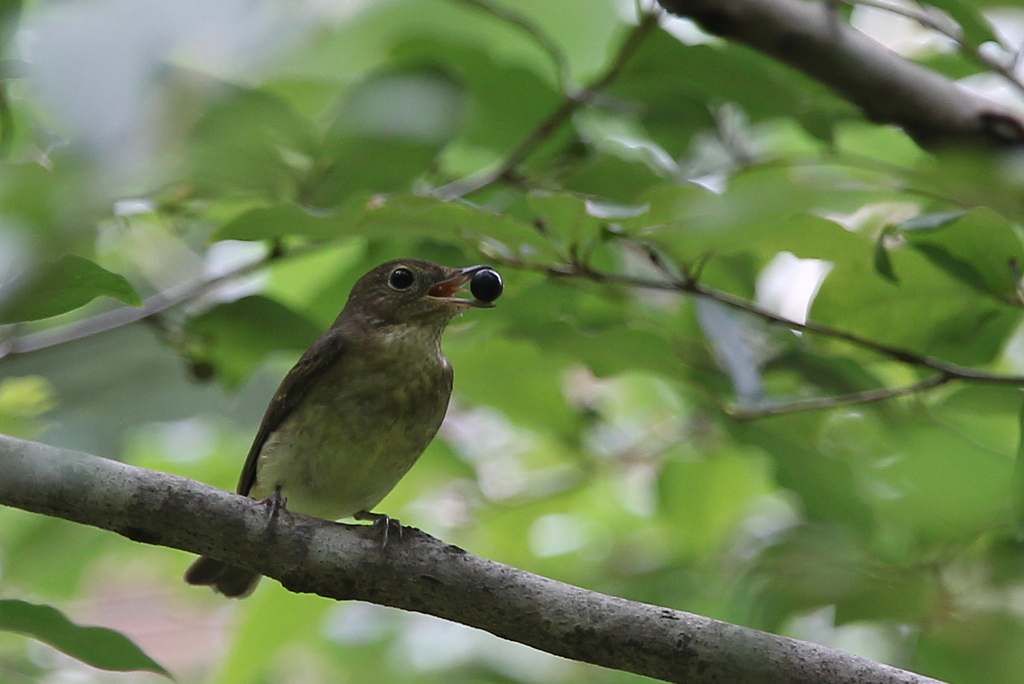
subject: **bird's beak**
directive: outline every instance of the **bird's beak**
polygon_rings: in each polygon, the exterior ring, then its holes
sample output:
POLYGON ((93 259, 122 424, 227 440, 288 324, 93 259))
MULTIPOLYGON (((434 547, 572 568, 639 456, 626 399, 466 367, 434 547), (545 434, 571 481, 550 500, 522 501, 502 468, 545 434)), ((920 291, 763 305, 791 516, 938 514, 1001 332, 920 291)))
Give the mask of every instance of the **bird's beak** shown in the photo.
POLYGON ((477 265, 460 269, 452 276, 435 284, 428 292, 427 296, 440 302, 461 307, 489 308, 494 307, 494 303, 481 301, 475 298, 456 297, 478 272, 492 267, 485 265, 477 265))

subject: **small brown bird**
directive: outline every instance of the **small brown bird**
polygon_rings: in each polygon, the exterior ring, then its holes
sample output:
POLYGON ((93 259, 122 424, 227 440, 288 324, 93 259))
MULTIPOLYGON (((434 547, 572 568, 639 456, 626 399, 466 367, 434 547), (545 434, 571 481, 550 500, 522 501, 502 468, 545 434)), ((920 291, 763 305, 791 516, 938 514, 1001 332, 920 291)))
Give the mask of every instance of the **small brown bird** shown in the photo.
MULTIPOLYGON (((421 455, 438 430, 446 412, 452 388, 452 367, 440 348, 441 334, 452 319, 470 308, 491 308, 503 289, 499 274, 487 265, 456 269, 417 259, 399 259, 379 265, 357 281, 344 308, 329 330, 312 345, 285 378, 270 402, 242 470, 237 490, 240 494, 271 501, 272 508, 285 499, 290 510, 332 520, 348 517, 383 522, 386 536, 389 518, 369 511, 386 496, 421 455), (469 283, 473 299, 454 296, 469 283)), ((255 589, 259 574, 209 557, 199 557, 185 572, 186 583, 209 586, 229 597, 245 597, 255 589)))

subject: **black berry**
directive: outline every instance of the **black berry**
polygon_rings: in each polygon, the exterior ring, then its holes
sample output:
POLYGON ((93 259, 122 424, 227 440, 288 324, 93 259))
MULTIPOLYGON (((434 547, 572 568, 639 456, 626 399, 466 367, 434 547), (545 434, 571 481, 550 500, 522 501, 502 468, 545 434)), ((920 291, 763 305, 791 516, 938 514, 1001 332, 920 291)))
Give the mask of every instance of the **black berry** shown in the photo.
POLYGON ((470 283, 470 290, 473 296, 478 300, 485 302, 492 302, 498 298, 503 292, 503 284, 500 275, 495 271, 491 269, 483 269, 474 274, 470 283))

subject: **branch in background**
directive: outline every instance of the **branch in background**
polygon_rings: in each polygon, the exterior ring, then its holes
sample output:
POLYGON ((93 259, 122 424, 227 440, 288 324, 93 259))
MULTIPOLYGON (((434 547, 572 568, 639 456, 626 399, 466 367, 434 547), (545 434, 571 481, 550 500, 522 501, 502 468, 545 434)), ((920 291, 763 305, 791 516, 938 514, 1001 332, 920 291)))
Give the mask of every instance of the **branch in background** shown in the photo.
POLYGON ((537 25, 531 21, 529 17, 510 8, 487 0, 456 0, 456 1, 485 12, 525 33, 552 59, 557 73, 559 85, 564 91, 571 87, 571 76, 567 58, 558 42, 537 25))
MULTIPOLYGON (((1010 144, 1024 139, 1020 121, 993 103, 968 93, 937 74, 901 58, 842 23, 827 9, 828 3, 810 3, 799 0, 663 0, 666 9, 702 22, 707 30, 740 40, 820 77, 863 108, 873 118, 901 123, 915 138, 936 141, 978 141, 1010 144), (1012 131, 997 124, 1004 120, 1012 131), (936 105, 932 111, 922 104, 936 105)), ((449 183, 434 192, 444 200, 458 199, 500 180, 515 181, 517 167, 575 113, 615 79, 658 22, 657 14, 645 14, 625 39, 605 72, 579 93, 567 95, 562 105, 516 146, 496 169, 449 183)), ((141 321, 206 294, 222 282, 259 268, 277 256, 272 254, 265 259, 213 280, 185 284, 153 296, 140 308, 123 307, 73 324, 0 342, 0 358, 43 349, 141 321)), ((637 286, 680 289, 717 300, 787 326, 838 338, 916 365, 926 366, 957 379, 1017 384, 1018 378, 1004 379, 885 346, 812 323, 801 326, 758 308, 754 304, 721 292, 706 292, 699 284, 633 283, 637 286)), ((561 65, 565 59, 550 38, 524 17, 485 0, 458 0, 488 12, 526 31, 561 65)), ((880 6, 885 0, 859 0, 880 6)), ((565 275, 566 271, 553 267, 550 272, 565 275)))
POLYGON ((920 393, 948 383, 955 378, 947 374, 937 374, 917 383, 895 388, 879 388, 830 397, 817 397, 744 408, 727 409, 727 414, 739 420, 749 420, 810 410, 822 410, 844 406, 878 402, 892 398, 920 393))
POLYGON ((81 453, 0 436, 0 503, 110 530, 137 541, 209 555, 278 578, 287 589, 343 600, 361 600, 442 617, 564 657, 680 683, 783 684, 942 684, 935 680, 839 651, 679 611, 613 597, 552 580, 475 556, 411 528, 382 550, 374 527, 343 525, 283 511, 268 530, 265 507, 255 501, 190 480, 81 453))
POLYGON ((618 77, 628 61, 636 52, 650 33, 658 26, 658 13, 648 13, 641 16, 640 23, 630 31, 606 71, 579 92, 568 94, 562 104, 515 147, 497 167, 447 184, 434 191, 435 196, 446 201, 456 200, 501 180, 515 181, 517 168, 527 157, 535 151, 560 127, 569 120, 576 111, 593 100, 596 95, 618 77))
MULTIPOLYGON (((899 388, 881 388, 839 396, 802 400, 778 406, 730 411, 736 417, 749 418, 860 403, 867 403, 924 391, 955 380, 991 384, 1024 386, 1024 376, 1009 376, 990 373, 888 345, 823 324, 810 321, 799 323, 770 311, 748 300, 699 283, 696 279, 674 279, 658 280, 598 271, 580 264, 565 267, 541 266, 535 269, 557 277, 580 277, 600 283, 611 282, 639 288, 681 292, 716 301, 732 308, 749 313, 771 323, 829 338, 837 339, 906 364, 936 371, 937 375, 915 384, 899 388)), ((514 266, 525 267, 523 263, 514 266)))
POLYGON ((184 283, 161 292, 145 300, 141 307, 124 306, 69 324, 21 336, 0 339, 0 360, 11 356, 30 353, 112 330, 149 319, 175 307, 188 303, 208 294, 229 280, 248 274, 284 257, 300 255, 308 250, 294 250, 287 253, 275 249, 269 251, 263 258, 237 268, 217 277, 184 283))
POLYGON ((955 22, 944 17, 940 18, 920 9, 898 5, 887 0, 840 0, 841 2, 854 7, 859 5, 883 10, 912 20, 925 28, 933 30, 952 40, 956 45, 960 53, 981 66, 997 73, 1019 91, 1024 92, 1024 85, 1013 72, 1013 68, 973 48, 965 41, 962 29, 955 22))
POLYGON ((898 125, 925 149, 952 145, 978 145, 991 148, 1017 147, 1024 144, 1024 120, 1011 110, 964 89, 938 73, 902 58, 843 22, 830 3, 799 0, 658 0, 663 7, 673 14, 695 20, 705 31, 741 43, 775 58, 817 79, 860 108, 871 121, 898 125))
MULTIPOLYGON (((538 266, 532 268, 557 277, 581 277, 599 283, 616 283, 633 287, 681 292, 713 300, 763 319, 770 323, 839 340, 910 365, 931 369, 938 374, 917 383, 899 388, 880 388, 838 396, 803 399, 785 403, 745 409, 730 409, 727 413, 739 419, 751 419, 799 411, 875 402, 925 391, 955 380, 992 384, 1024 386, 1024 376, 1008 376, 989 373, 891 346, 826 325, 810 321, 799 323, 767 310, 753 302, 699 283, 696 279, 671 279, 659 280, 598 271, 580 264, 565 266, 538 266)), ((229 280, 258 269, 279 258, 305 253, 301 250, 287 254, 272 252, 262 259, 210 280, 184 284, 149 298, 142 308, 122 307, 76 323, 0 342, 0 358, 41 350, 152 318, 169 309, 197 299, 229 280)), ((511 267, 530 268, 524 264, 507 262, 511 267)))
MULTIPOLYGON (((0 359, 41 350, 150 319, 169 309, 185 304, 205 295, 224 282, 257 269, 283 255, 272 251, 264 259, 240 268, 214 279, 185 283, 148 298, 141 307, 122 307, 73 323, 35 333, 0 340, 0 359)), ((509 180, 514 177, 516 167, 539 146, 580 107, 587 103, 620 73, 626 61, 634 54, 651 30, 657 26, 657 15, 648 14, 641 17, 641 22, 629 34, 604 74, 577 94, 568 96, 563 104, 516 147, 497 170, 453 182, 437 190, 437 194, 445 199, 456 199, 500 180, 509 180)), ((489 13, 527 33, 553 59, 563 86, 568 86, 568 66, 566 57, 557 43, 524 15, 486 0, 457 0, 463 3, 489 13)), ((6 95, 5 82, 0 79, 0 159, 5 149, 4 142, 10 139, 12 121, 6 95)))
POLYGON ((13 145, 15 133, 14 113, 10 103, 8 88, 9 86, 9 81, 5 75, 0 75, 0 160, 5 160, 9 155, 13 145))

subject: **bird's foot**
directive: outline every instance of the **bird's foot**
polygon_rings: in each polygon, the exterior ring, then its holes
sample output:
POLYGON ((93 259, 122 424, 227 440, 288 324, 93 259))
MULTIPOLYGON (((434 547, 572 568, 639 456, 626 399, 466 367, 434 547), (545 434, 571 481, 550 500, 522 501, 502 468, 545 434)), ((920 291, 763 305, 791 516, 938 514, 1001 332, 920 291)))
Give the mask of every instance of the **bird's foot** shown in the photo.
POLYGON ((353 515, 354 519, 372 521, 374 527, 380 528, 382 540, 381 545, 382 549, 386 548, 389 538, 389 529, 393 527, 400 539, 403 534, 403 528, 399 520, 384 514, 365 511, 360 511, 353 515))
POLYGON ((287 498, 281 494, 281 487, 279 484, 270 495, 258 501, 259 504, 264 505, 268 507, 268 514, 266 523, 266 527, 269 528, 278 515, 280 511, 286 509, 287 498))

